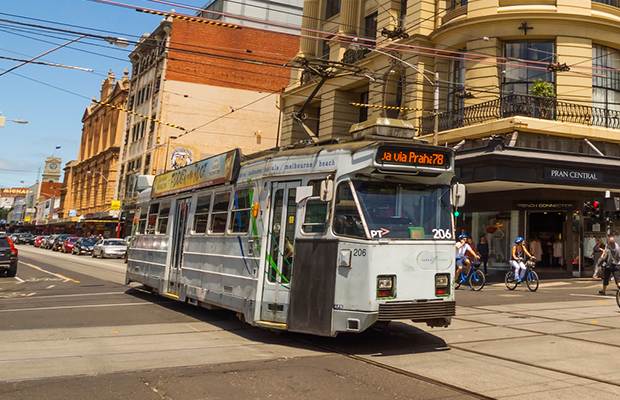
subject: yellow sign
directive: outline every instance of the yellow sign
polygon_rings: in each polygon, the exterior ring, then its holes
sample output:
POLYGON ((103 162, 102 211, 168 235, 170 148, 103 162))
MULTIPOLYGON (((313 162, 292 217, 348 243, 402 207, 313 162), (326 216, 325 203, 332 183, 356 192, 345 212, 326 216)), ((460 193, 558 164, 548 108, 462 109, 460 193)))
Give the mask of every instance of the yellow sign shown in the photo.
POLYGON ((111 210, 120 210, 121 204, 121 202, 119 201, 112 201, 111 204, 111 210))
POLYGON ((26 216, 24 219, 25 222, 29 222, 31 221, 31 217, 30 216, 26 216))

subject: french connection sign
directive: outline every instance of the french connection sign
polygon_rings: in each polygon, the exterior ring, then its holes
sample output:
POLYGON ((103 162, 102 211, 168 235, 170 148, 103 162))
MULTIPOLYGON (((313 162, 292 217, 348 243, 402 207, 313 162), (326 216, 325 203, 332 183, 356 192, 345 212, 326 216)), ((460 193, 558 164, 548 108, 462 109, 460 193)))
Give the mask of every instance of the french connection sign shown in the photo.
POLYGON ((602 174, 599 172, 592 172, 575 170, 554 168, 545 168, 544 171, 545 178, 548 179, 569 181, 580 182, 602 182, 602 174))

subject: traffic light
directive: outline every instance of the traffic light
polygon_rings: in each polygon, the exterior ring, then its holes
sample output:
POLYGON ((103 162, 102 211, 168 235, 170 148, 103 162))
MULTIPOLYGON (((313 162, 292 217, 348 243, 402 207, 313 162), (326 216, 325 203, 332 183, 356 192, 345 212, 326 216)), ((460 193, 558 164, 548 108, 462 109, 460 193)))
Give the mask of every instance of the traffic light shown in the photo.
POLYGON ((591 220, 594 221, 599 221, 602 219, 601 216, 601 210, 600 203, 596 200, 591 202, 591 220))
POLYGON ((461 212, 457 209, 455 209, 453 213, 454 217, 457 218, 461 216, 461 212))
POLYGON ((590 217, 592 213, 592 206, 590 201, 586 201, 583 205, 583 216, 586 217, 590 217))

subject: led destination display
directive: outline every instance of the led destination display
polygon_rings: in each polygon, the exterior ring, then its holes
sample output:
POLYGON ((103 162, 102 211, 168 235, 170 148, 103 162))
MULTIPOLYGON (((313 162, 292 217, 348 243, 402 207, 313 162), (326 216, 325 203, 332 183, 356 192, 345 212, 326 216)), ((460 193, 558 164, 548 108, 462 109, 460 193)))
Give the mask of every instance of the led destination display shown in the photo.
POLYGON ((376 163, 386 166, 390 165, 395 166, 417 166, 438 167, 449 168, 451 164, 451 152, 445 152, 433 150, 428 150, 417 148, 405 148, 398 146, 383 146, 377 149, 375 159, 376 163))

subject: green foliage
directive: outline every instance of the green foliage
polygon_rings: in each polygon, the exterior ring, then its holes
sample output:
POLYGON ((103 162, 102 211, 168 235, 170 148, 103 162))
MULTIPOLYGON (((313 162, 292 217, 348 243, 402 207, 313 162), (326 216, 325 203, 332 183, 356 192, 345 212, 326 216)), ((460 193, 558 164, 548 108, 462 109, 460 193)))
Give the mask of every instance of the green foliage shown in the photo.
POLYGON ((530 91, 532 95, 537 97, 552 98, 556 98, 556 93, 554 84, 550 82, 542 81, 542 79, 534 80, 533 85, 530 91))

